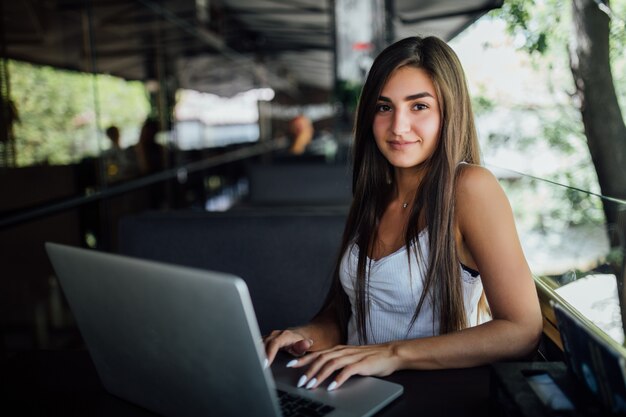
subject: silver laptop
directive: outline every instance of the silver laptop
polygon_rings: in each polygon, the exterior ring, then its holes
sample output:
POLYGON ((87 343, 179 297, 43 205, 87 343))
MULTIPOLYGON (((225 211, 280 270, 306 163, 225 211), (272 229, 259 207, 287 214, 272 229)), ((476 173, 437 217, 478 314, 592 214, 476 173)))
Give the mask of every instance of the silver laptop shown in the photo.
POLYGON ((166 416, 283 416, 280 403, 296 395, 316 401, 311 407, 332 417, 345 416, 371 416, 403 393, 402 385, 370 377, 353 377, 339 389, 329 392, 322 386, 312 391, 295 387, 302 371, 284 367, 285 360, 280 360, 269 369, 264 368, 265 352, 247 287, 242 279, 228 274, 182 267, 50 243, 46 243, 46 248, 76 321, 105 389, 117 396, 166 416))

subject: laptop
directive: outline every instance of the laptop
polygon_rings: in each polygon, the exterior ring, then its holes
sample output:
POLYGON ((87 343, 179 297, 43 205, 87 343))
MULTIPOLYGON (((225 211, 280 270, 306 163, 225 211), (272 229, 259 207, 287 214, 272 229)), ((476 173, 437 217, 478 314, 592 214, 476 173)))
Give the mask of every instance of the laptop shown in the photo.
POLYGON ((560 303, 552 302, 563 345, 565 360, 568 369, 582 385, 586 387, 607 409, 615 413, 626 413, 626 350, 606 334, 564 302, 560 303))
POLYGON ((307 411, 327 412, 329 417, 373 415, 402 394, 403 386, 373 377, 351 377, 341 388, 328 392, 325 384, 312 391, 295 387, 303 371, 284 367, 287 358, 283 356, 268 369, 264 365, 266 357, 262 340, 247 287, 243 279, 225 273, 194 269, 46 242, 46 249, 103 385, 112 394, 165 416, 285 416, 280 403, 297 396, 314 401, 307 411))

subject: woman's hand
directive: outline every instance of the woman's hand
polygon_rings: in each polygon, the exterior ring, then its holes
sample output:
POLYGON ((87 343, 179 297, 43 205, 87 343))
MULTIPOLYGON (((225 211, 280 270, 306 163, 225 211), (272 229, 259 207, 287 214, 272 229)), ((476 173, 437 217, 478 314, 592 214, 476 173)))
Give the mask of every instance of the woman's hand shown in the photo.
POLYGON ((275 358, 278 351, 282 349, 294 356, 302 356, 312 348, 314 341, 296 329, 288 329, 286 330, 276 330, 271 332, 270 335, 264 338, 264 342, 266 353, 268 360, 268 366, 270 366, 275 358))
POLYGON ((353 375, 363 375, 388 376, 400 367, 400 361, 392 344, 379 344, 377 345, 355 346, 341 345, 325 350, 308 354, 287 364, 287 366, 297 368, 310 366, 299 380, 298 387, 304 386, 308 389, 316 388, 333 373, 338 372, 327 389, 331 391, 338 388, 353 375))

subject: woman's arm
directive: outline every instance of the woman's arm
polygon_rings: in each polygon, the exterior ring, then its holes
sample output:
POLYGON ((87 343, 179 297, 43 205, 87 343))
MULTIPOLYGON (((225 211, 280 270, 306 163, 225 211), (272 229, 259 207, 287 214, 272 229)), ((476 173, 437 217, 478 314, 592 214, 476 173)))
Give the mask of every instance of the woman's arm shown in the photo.
POLYGON ((469 165, 463 167, 457 183, 456 196, 456 217, 459 234, 461 238, 457 243, 461 260, 479 271, 493 319, 488 326, 476 328, 479 337, 489 337, 483 343, 488 344, 482 356, 478 350, 475 360, 493 358, 488 361, 525 356, 536 348, 542 329, 542 318, 534 282, 519 240, 512 211, 505 194, 497 180, 490 171, 482 167, 469 165), (488 334, 484 334, 485 327, 488 334))
POLYGON ((468 165, 460 175, 457 187, 457 202, 456 211, 461 261, 480 271, 482 281, 492 314, 493 320, 475 327, 440 336, 367 346, 340 346, 321 352, 315 352, 300 359, 296 366, 310 365, 305 374, 310 383, 313 377, 316 382, 306 386, 313 389, 334 372, 340 370, 335 380, 334 388, 338 387, 353 374, 385 376, 398 369, 429 369, 470 367, 505 359, 522 357, 535 350, 542 330, 542 319, 534 283, 517 235, 512 212, 506 196, 494 176, 487 169, 468 165))

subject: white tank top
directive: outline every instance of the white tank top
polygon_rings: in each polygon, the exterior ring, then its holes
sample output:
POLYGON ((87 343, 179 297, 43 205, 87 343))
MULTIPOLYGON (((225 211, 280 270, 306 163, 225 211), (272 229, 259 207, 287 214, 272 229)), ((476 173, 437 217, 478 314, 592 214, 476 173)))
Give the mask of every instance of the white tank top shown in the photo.
MULTIPOLYGON (((439 331, 439 318, 434 314, 431 300, 427 296, 413 325, 409 328, 410 323, 423 290, 423 279, 426 268, 418 263, 413 252, 415 241, 411 246, 410 269, 405 246, 395 252, 378 260, 367 259, 366 275, 369 271, 369 295, 370 301, 369 314, 366 320, 368 343, 384 343, 389 341, 419 338, 437 335, 439 331)), ((352 314, 347 328, 348 344, 355 345, 359 344, 358 327, 356 320, 356 300, 355 289, 358 254, 359 249, 356 244, 352 244, 343 256, 339 273, 342 286, 350 301, 352 314)), ((460 266, 466 314, 470 326, 474 326, 485 320, 479 317, 478 304, 482 291, 482 283, 479 275, 471 273, 460 266)), ((423 256, 428 259, 428 232, 422 231, 416 240, 420 244, 423 256)))

